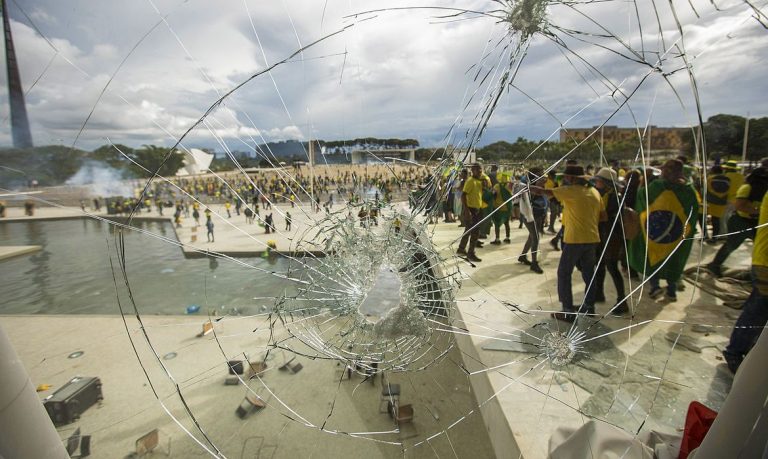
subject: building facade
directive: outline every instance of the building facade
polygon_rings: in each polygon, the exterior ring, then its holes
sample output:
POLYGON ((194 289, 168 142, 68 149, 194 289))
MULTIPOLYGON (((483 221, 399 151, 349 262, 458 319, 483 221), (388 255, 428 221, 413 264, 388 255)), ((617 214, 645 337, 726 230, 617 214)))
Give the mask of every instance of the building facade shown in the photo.
POLYGON ((645 133, 642 128, 622 128, 615 126, 602 126, 602 134, 598 125, 591 128, 573 128, 560 130, 560 142, 574 141, 581 142, 593 133, 591 139, 598 142, 602 140, 607 143, 626 142, 637 142, 641 137, 644 146, 648 149, 650 134, 650 150, 669 150, 682 151, 687 148, 685 137, 686 133, 690 132, 690 128, 684 128, 649 126, 645 133))

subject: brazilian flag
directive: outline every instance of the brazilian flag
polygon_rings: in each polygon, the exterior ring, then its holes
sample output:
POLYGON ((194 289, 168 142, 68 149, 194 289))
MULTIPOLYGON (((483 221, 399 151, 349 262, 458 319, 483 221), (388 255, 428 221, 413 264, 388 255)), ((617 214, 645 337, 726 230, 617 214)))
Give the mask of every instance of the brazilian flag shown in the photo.
POLYGON ((692 237, 695 233, 696 223, 699 217, 699 207, 695 191, 689 184, 671 183, 658 179, 651 182, 647 188, 647 197, 644 189, 638 190, 636 207, 639 217, 641 229, 635 239, 630 242, 630 266, 637 271, 651 274, 664 262, 664 266, 659 271, 658 276, 671 282, 676 282, 681 277, 693 245, 692 237))
POLYGON ((709 176, 707 182, 707 193, 708 213, 714 217, 721 218, 723 217, 728 201, 728 195, 730 187, 730 179, 725 175, 720 174, 709 176))

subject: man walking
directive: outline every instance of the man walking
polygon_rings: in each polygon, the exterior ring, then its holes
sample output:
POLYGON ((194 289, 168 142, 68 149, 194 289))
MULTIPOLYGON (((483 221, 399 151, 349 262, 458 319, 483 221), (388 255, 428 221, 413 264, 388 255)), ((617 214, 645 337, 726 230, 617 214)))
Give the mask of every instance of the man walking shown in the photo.
POLYGON ((768 320, 768 193, 765 193, 760 208, 758 228, 754 244, 752 258, 752 292, 744 304, 740 315, 734 327, 729 343, 724 351, 723 355, 730 370, 735 373, 745 357, 759 337, 768 320))
POLYGON ((639 188, 635 208, 640 218, 640 231, 630 244, 630 266, 638 272, 650 276, 651 298, 657 299, 665 295, 660 286, 660 279, 667 279, 666 302, 676 301, 676 285, 681 276, 692 248, 695 229, 699 216, 699 207, 695 191, 686 181, 683 174, 683 162, 672 158, 662 165, 661 178, 650 182, 644 190, 639 188))
POLYGON ((214 225, 210 216, 207 216, 206 222, 207 234, 207 238, 208 242, 215 242, 214 237, 214 225))
POLYGON ((622 199, 620 193, 618 175, 613 169, 605 167, 600 169, 594 179, 595 186, 601 196, 602 204, 601 220, 598 227, 601 241, 596 255, 597 263, 594 285, 596 302, 602 302, 606 300, 604 287, 606 271, 611 275, 617 294, 617 300, 611 310, 613 314, 626 314, 629 309, 624 299, 625 295, 624 280, 619 268, 619 263, 624 254, 624 233, 621 218, 622 199))
POLYGON ((483 202, 482 197, 484 182, 481 165, 475 162, 471 167, 471 176, 466 179, 462 192, 462 219, 465 225, 465 231, 461 239, 457 253, 459 255, 466 255, 467 260, 474 262, 478 262, 483 261, 476 256, 475 250, 477 246, 480 230, 480 224, 482 217, 483 202), (467 242, 470 243, 467 249, 467 242))
POLYGON ((727 228, 729 233, 724 245, 720 247, 713 260, 705 268, 717 276, 722 276, 722 266, 725 261, 747 238, 754 239, 762 199, 768 189, 768 169, 758 167, 750 173, 746 179, 746 183, 740 186, 733 203, 735 211, 728 220, 727 228))
POLYGON ((563 205, 563 221, 564 233, 561 257, 557 273, 558 296, 562 306, 562 312, 553 313, 551 317, 573 323, 576 312, 581 313, 594 314, 594 302, 595 290, 592 284, 595 271, 596 253, 600 238, 598 227, 602 205, 600 193, 588 183, 583 166, 571 164, 567 166, 563 175, 563 186, 551 189, 532 187, 531 189, 555 198, 563 205), (574 268, 578 268, 585 284, 585 296, 582 307, 577 310, 574 306, 572 290, 572 275, 574 268))

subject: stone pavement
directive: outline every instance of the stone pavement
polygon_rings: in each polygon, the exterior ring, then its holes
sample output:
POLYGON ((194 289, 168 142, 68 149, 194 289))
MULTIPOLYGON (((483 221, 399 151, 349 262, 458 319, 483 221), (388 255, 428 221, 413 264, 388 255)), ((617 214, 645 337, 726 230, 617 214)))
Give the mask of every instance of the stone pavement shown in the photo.
POLYGON ((340 381, 341 368, 332 361, 296 357, 304 368, 296 374, 279 370, 290 354, 276 349, 266 357, 267 370, 252 379, 242 376, 245 383, 226 385, 228 360, 263 361, 266 342, 273 330, 280 336, 280 327, 270 328, 265 317, 230 317, 215 323, 215 332, 199 337, 205 317, 145 316, 141 326, 134 317, 106 316, 0 316, 1 322, 35 385, 50 384, 50 388, 38 394, 44 398, 75 376, 99 376, 103 385, 104 402, 87 410, 77 422, 57 428, 63 439, 79 427, 84 435, 92 435, 92 458, 124 458, 134 451, 137 438, 159 427, 162 450, 170 449, 170 458, 207 457, 204 449, 174 423, 169 412, 207 448, 211 448, 199 432, 176 392, 178 387, 191 414, 226 457, 308 458, 312 457, 367 458, 418 458, 427 456, 492 457, 491 447, 480 416, 470 416, 449 431, 403 454, 399 447, 385 442, 402 441, 409 447, 426 436, 444 431, 454 421, 471 412, 474 401, 472 390, 462 369, 451 362, 461 358, 457 349, 452 350, 447 359, 425 372, 406 374, 387 373, 388 382, 401 385, 401 403, 414 406, 415 419, 398 434, 391 418, 380 411, 381 375, 371 383, 356 375, 340 381), (242 420, 234 413, 246 395, 255 393, 264 400, 268 407, 242 420), (75 358, 68 357, 78 351, 83 354, 75 358))
MULTIPOLYGON (((587 415, 597 417, 630 432, 656 430, 676 434, 682 427, 688 404, 695 399, 718 411, 728 391, 733 377, 722 362, 720 351, 726 344, 735 320, 720 300, 688 284, 675 303, 663 305, 647 298, 648 287, 633 294, 634 317, 587 319, 576 327, 592 338, 567 368, 555 371, 539 350, 524 349, 514 341, 539 342, 535 339, 551 331, 569 331, 569 324, 551 319, 550 312, 560 310, 556 288, 556 272, 559 256, 549 245, 550 235, 541 238, 539 260, 545 274, 536 274, 516 261, 528 232, 513 225, 511 245, 489 245, 490 238, 477 254, 483 261, 473 267, 466 261, 452 257, 462 230, 454 224, 441 224, 435 226, 433 241, 450 263, 458 263, 468 276, 456 298, 460 317, 457 327, 466 327, 469 334, 459 338, 463 350, 472 356, 467 368, 476 371, 501 366, 498 370, 479 373, 484 377, 472 380, 479 402, 489 399, 484 416, 494 442, 514 451, 516 446, 525 458, 546 458, 549 435, 559 426, 578 427, 584 423, 587 415), (499 425, 507 426, 514 437, 514 446, 504 434, 499 425), (504 302, 512 302, 524 312, 520 312, 504 302)), ((748 242, 729 258, 730 266, 746 268, 750 263, 752 245, 748 242)), ((689 260, 689 266, 696 266, 700 260, 708 261, 719 246, 696 245, 689 260)), ((578 272, 573 273, 574 300, 580 301, 585 288, 578 272)), ((605 295, 609 299, 617 297, 609 276, 605 283, 605 295)), ((604 314, 614 303, 598 303, 597 314, 604 314)), ((633 280, 630 288, 636 288, 639 281, 633 280)))
MULTIPOLYGON (((543 356, 515 346, 498 345, 569 328, 563 323, 549 319, 549 312, 558 310, 555 273, 559 257, 543 239, 540 262, 545 274, 535 274, 516 260, 528 232, 513 225, 511 245, 487 245, 477 253, 484 260, 475 266, 453 256, 461 230, 456 224, 441 223, 433 226, 433 241, 450 267, 458 264, 466 276, 457 295, 457 327, 467 328, 468 334, 456 333, 461 352, 452 362, 462 360, 471 377, 464 379, 472 388, 497 455, 517 451, 525 457, 545 457, 550 434, 557 426, 579 426, 591 415, 631 431, 642 428, 674 432, 680 428, 689 402, 696 399, 717 410, 727 393, 731 378, 719 358, 719 350, 727 341, 734 319, 716 298, 689 285, 675 303, 663 305, 647 299, 647 289, 637 290, 633 296, 634 317, 581 320, 579 328, 592 337, 566 371, 553 369, 543 356)), ((1 319, 36 383, 51 382, 60 385, 75 373, 102 375, 110 381, 104 388, 120 395, 105 417, 95 417, 87 427, 104 432, 103 442, 114 445, 114 452, 102 457, 121 457, 131 450, 132 440, 159 424, 171 435, 181 451, 202 451, 175 428, 145 386, 139 394, 134 389, 145 383, 120 318, 33 316, 5 316, 1 319), (87 348, 87 360, 73 361, 64 359, 67 352, 87 348)), ((221 412, 212 408, 218 403, 234 407, 244 394, 224 395, 221 366, 225 358, 209 338, 193 338, 201 326, 200 318, 154 317, 150 319, 161 353, 182 350, 183 357, 170 363, 182 373, 181 381, 194 391, 199 411, 215 418, 221 412)), ((268 241, 275 240, 279 251, 291 251, 306 222, 315 221, 310 209, 284 206, 274 210, 277 228, 284 229, 281 213, 289 209, 294 217, 294 229, 288 234, 267 235, 257 224, 247 225, 244 216, 227 217, 223 206, 215 207, 216 243, 201 241, 205 234, 198 229, 196 241, 192 241, 194 222, 187 218, 176 231, 180 241, 190 246, 184 250, 214 250, 226 253, 261 252, 268 241)), ((280 417, 270 418, 269 427, 281 426, 258 441, 285 445, 285 456, 310 454, 289 440, 298 437, 330 454, 345 458, 368 453, 374 457, 390 457, 387 449, 341 436, 337 444, 327 440, 328 435, 282 422, 280 417)), ((330 382, 318 385, 322 395, 296 387, 296 391, 309 397, 331 400, 335 392, 333 369, 307 362, 307 377, 330 382)), ((249 441, 241 422, 223 421, 220 434, 233 436, 245 450, 249 441)), ((80 209, 48 209, 39 209, 36 217, 82 217, 80 209)), ((688 265, 709 260, 716 247, 696 245, 688 265)), ((732 265, 749 265, 751 243, 747 243, 728 260, 732 265)), ((387 428, 378 417, 359 410, 360 421, 372 430, 387 428)), ((224 334, 245 340, 246 330, 224 324, 224 334)), ((583 295, 582 281, 574 274, 574 295, 577 300, 583 295)), ((140 340, 138 325, 130 323, 130 335, 140 340)), ((606 298, 615 296, 610 280, 606 280, 606 298)), ((609 303, 598 304, 597 313, 606 313, 609 303)), ((280 372, 279 385, 293 380, 280 372)), ((143 218, 160 218, 155 213, 144 213, 143 218)), ((142 361, 153 360, 145 348, 142 361)), ((459 444, 473 444, 471 434, 459 444)), ((9 212, 8 219, 27 218, 9 212)), ((455 394, 468 392, 457 385, 455 394)), ((445 411, 454 398, 436 412, 445 411)), ((251 329, 254 322, 240 321, 251 329)), ((171 393, 164 387, 163 398, 171 393)), ((176 405, 171 412, 182 413, 176 405)))

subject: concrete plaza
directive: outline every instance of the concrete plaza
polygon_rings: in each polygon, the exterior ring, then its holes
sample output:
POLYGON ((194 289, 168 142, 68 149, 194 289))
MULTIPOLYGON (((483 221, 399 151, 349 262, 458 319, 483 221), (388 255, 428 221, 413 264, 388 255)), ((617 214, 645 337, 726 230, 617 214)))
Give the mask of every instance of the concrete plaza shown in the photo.
MULTIPOLYGON (((89 409, 78 423, 59 429, 64 438, 77 426, 94 436, 94 457, 124 457, 134 449, 134 440, 157 426, 170 444, 172 457, 202 456, 205 451, 175 424, 157 399, 187 428, 193 427, 169 378, 159 364, 165 365, 200 421, 228 457, 399 457, 403 452, 387 441, 404 442, 406 449, 434 434, 426 443, 405 452, 406 457, 545 457, 550 434, 558 426, 578 426, 591 416, 632 432, 641 427, 675 434, 681 426, 689 402, 695 399, 717 410, 726 395, 732 378, 718 357, 738 313, 724 306, 719 300, 689 284, 674 303, 662 305, 647 298, 647 288, 633 292, 633 316, 582 320, 578 327, 594 339, 585 345, 583 356, 565 369, 552 368, 541 353, 515 343, 522 337, 543 337, 542 333, 567 330, 566 324, 549 318, 549 312, 558 310, 555 273, 559 256, 542 240, 540 262, 545 274, 537 275, 515 261, 528 233, 513 223, 512 244, 487 245, 477 253, 484 260, 475 266, 453 256, 462 230, 455 224, 429 225, 433 241, 450 269, 457 265, 466 276, 457 294, 457 315, 453 324, 458 345, 438 366, 426 372, 392 375, 417 413, 410 432, 393 433, 392 419, 378 412, 379 388, 361 380, 339 381, 340 370, 333 363, 299 358, 305 370, 294 375, 270 365, 262 380, 250 380, 250 387, 268 400, 268 408, 242 421, 233 414, 247 392, 243 385, 225 386, 227 360, 238 356, 259 357, 270 329, 262 317, 231 318, 215 323, 216 334, 199 337, 204 317, 142 316, 143 327, 132 317, 84 316, 2 316, 2 323, 36 384, 53 384, 47 395, 75 375, 102 377, 105 399, 101 407, 89 409), (356 430, 333 434, 316 429, 328 415, 328 432, 354 425, 356 430), (84 351, 81 358, 67 359, 70 352, 84 351), (153 347, 149 347, 141 330, 146 330, 153 347), (138 360, 128 338, 137 343, 138 360), (155 398, 148 381, 157 384, 155 398), (353 433, 386 432, 374 436, 353 433)), ((244 215, 227 217, 223 206, 213 206, 216 242, 206 242, 204 230, 186 217, 175 233, 189 255, 210 250, 236 256, 262 253, 269 241, 275 241, 278 252, 292 253, 296 241, 319 216, 307 207, 291 208, 290 203, 273 209, 278 234, 267 234, 259 224, 246 224, 244 215), (289 210, 294 217, 293 230, 285 233, 281 214, 289 210)), ((20 209, 10 208, 7 220, 85 217, 79 208, 38 208, 35 217, 23 217, 20 209)), ((697 243, 689 261, 691 267, 711 257, 715 248, 697 243)), ((730 257, 734 265, 748 266, 751 244, 747 244, 730 257)), ((578 301, 584 286, 574 273, 574 295, 578 301)), ((163 219, 153 211, 141 214, 140 218, 163 219)), ((614 298, 611 282, 606 281, 606 298, 614 298)), ((606 313, 610 304, 598 304, 597 313, 606 313)), ((273 354, 274 363, 286 358, 282 352, 273 354)))

